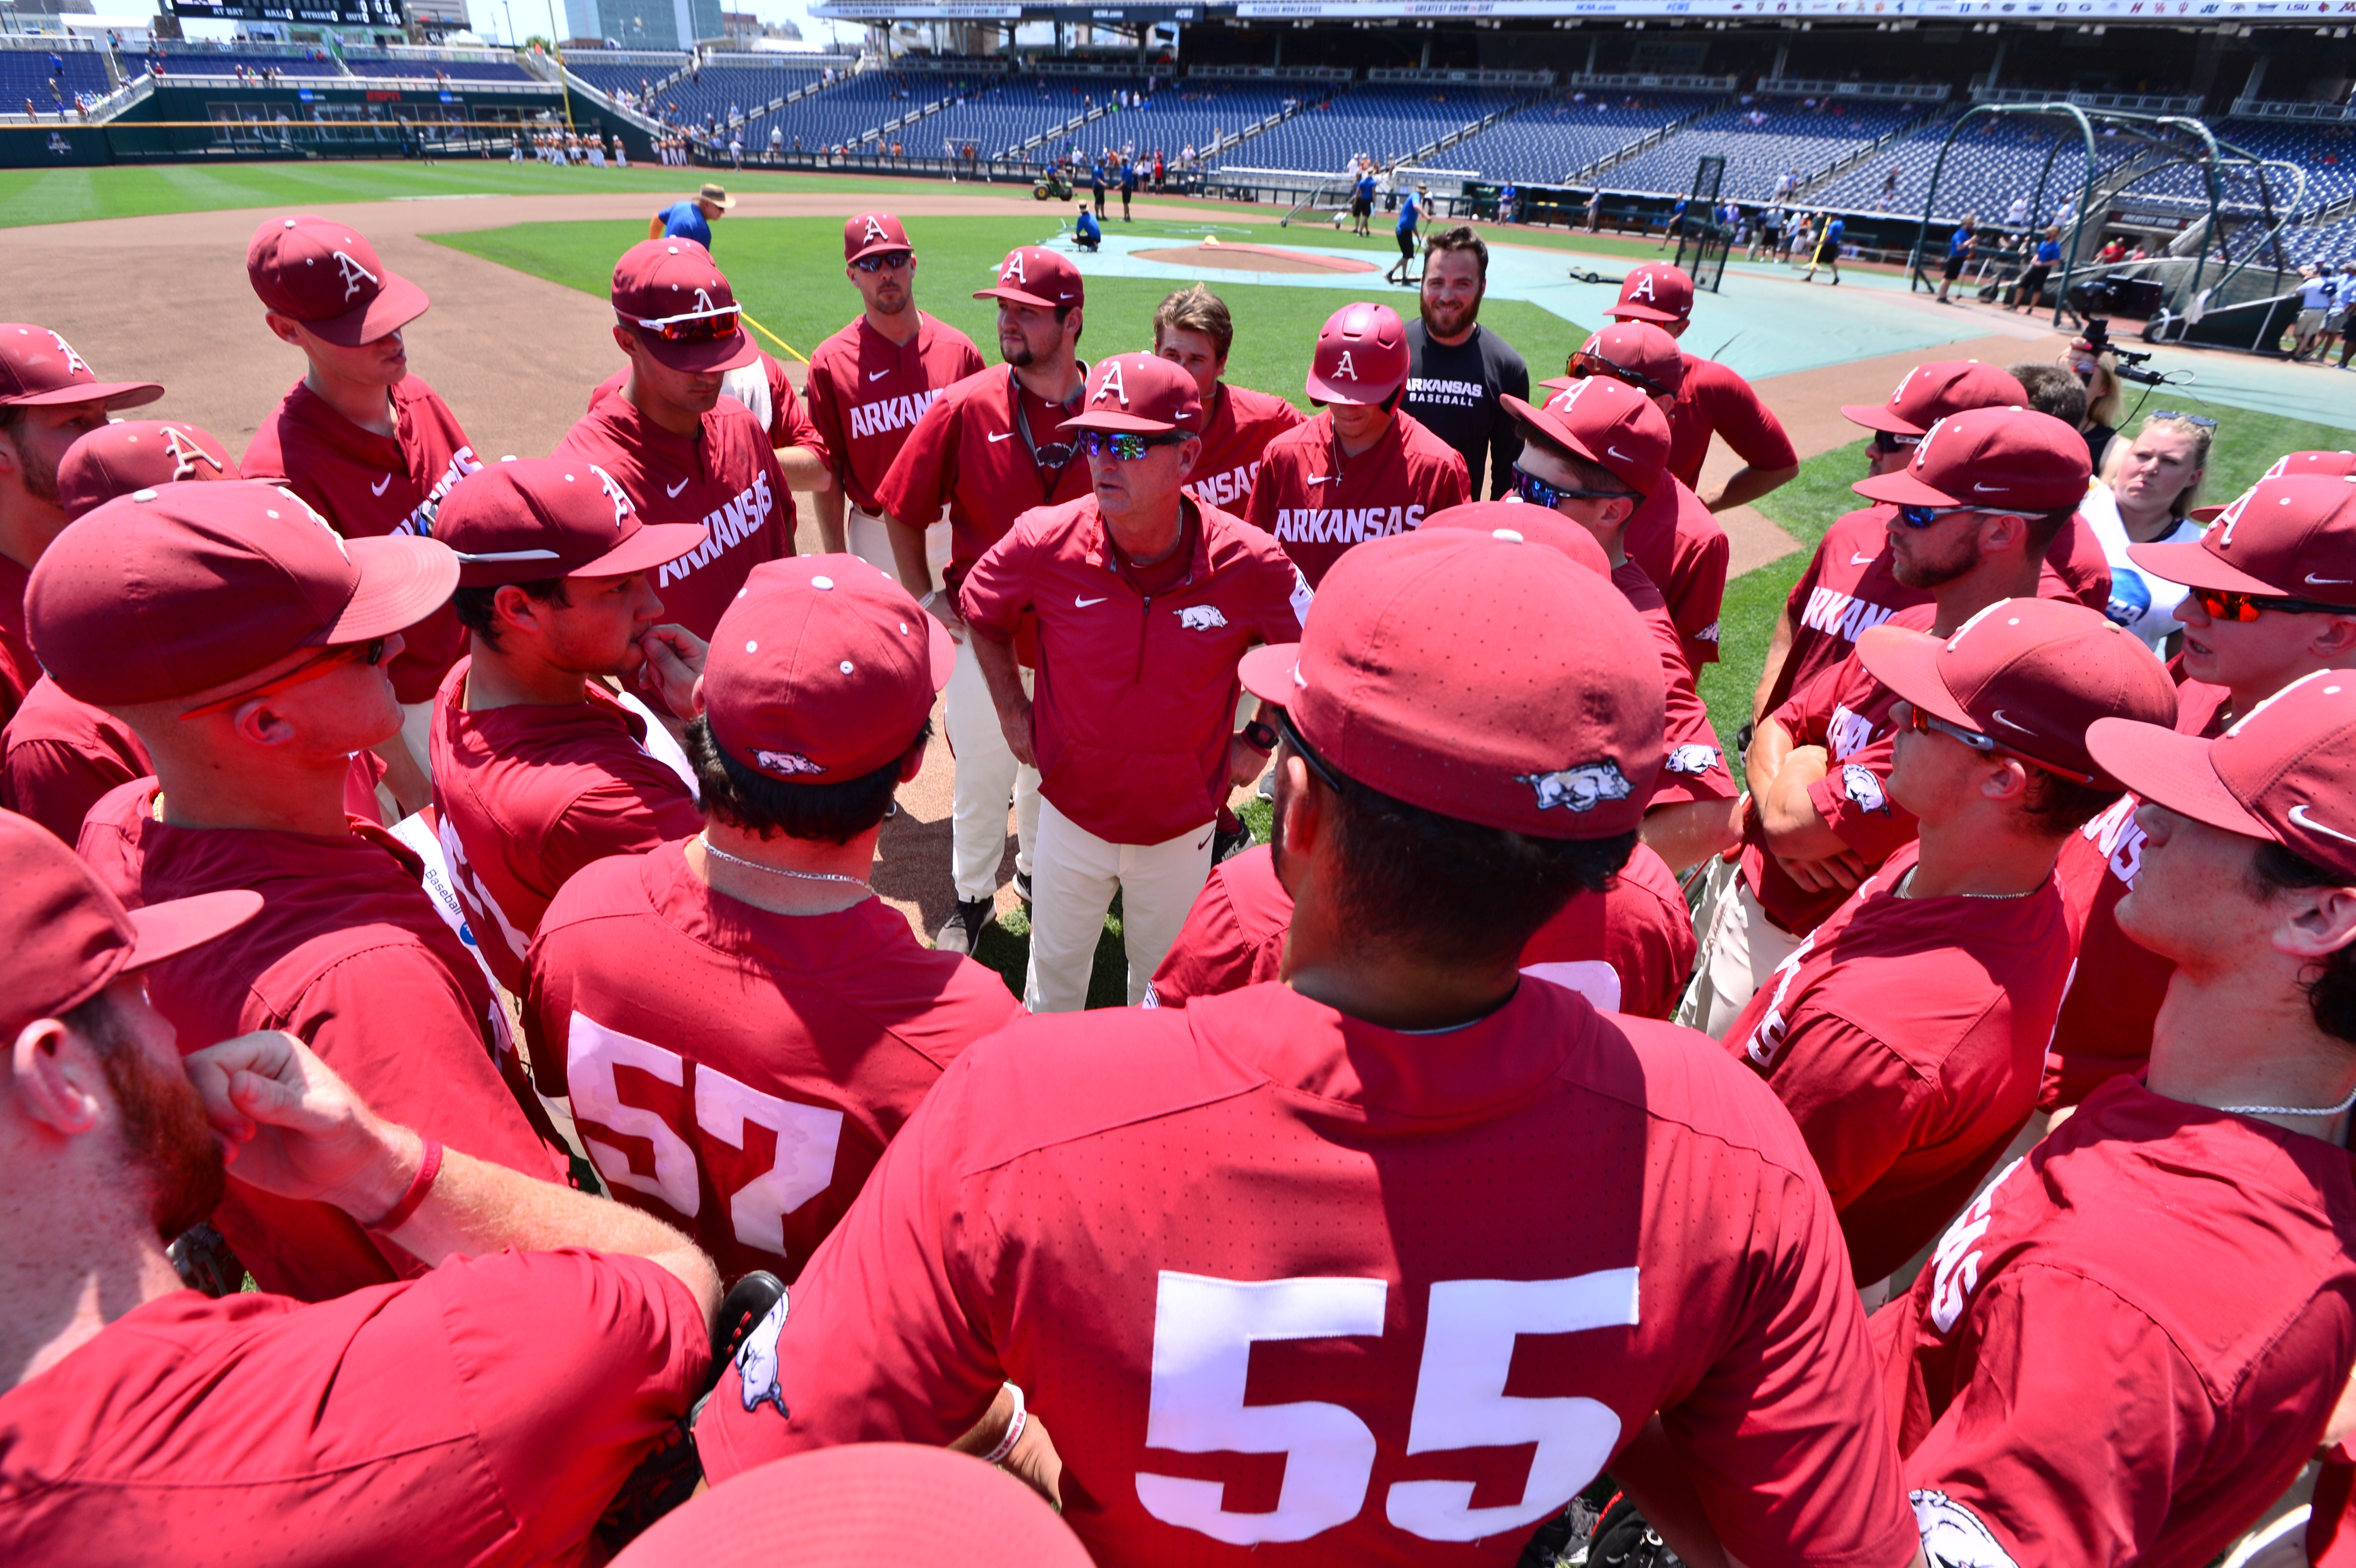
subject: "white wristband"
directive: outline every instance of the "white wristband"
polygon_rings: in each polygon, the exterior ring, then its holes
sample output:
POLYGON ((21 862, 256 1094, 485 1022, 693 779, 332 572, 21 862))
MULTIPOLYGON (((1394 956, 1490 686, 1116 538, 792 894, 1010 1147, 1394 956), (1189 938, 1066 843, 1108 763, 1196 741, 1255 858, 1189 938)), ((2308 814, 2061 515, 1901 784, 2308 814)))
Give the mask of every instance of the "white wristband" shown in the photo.
POLYGON ((1011 1455, 1023 1435, 1027 1424, 1027 1409, 1023 1390, 1010 1381, 1002 1385, 1013 1397, 1014 1410, 1004 1433, 997 1444, 981 1457, 984 1464, 1000 1465, 1011 1455))

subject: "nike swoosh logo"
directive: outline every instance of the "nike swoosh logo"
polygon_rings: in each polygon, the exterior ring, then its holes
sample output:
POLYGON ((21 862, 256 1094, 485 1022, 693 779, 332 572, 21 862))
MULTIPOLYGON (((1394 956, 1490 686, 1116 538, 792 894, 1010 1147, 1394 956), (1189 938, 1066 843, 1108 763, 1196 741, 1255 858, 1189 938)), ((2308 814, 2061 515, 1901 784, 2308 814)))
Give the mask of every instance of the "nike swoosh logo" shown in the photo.
POLYGON ((2308 572, 2305 580, 2308 584, 2319 585, 2349 585, 2356 583, 2356 580, 2345 579, 2325 579, 2308 572))
POLYGON ((1853 553, 1851 559, 1851 565, 1865 566, 1872 564, 1879 557, 1872 555, 1853 553))
POLYGON ((2008 486, 1992 486, 1976 483, 1973 486, 1974 493, 1986 494, 2003 494, 2008 492, 2008 486))
POLYGON ((1327 482, 1334 476, 1329 475, 1305 476, 1303 483, 1309 484, 1316 484, 1327 482))
POLYGON ((690 481, 686 478, 682 478, 678 484, 666 486, 666 495, 671 498, 676 498, 685 487, 690 481))
POLYGON ((2011 720, 2000 709, 1995 709, 1991 716, 1996 721, 2026 734, 2035 734, 2034 731, 2011 720))
POLYGON ((892 372, 888 369, 870 373, 867 379, 872 382, 888 375, 892 372))
POLYGON ((1201 850, 1207 847, 1210 841, 1210 836, 1206 835, 1205 838, 1198 842, 1196 846, 1197 850, 1201 850))
POLYGON ((388 473, 381 480, 371 485, 372 494, 377 496, 381 497, 386 492, 393 476, 388 473))
POLYGON ((2356 837, 2339 831, 2312 819, 2308 814, 2308 807, 2303 803, 2292 807, 2287 814, 2291 821, 2301 827, 2356 845, 2356 837))
POLYGON ((1012 439, 1013 432, 991 433, 988 437, 989 442, 993 443, 1012 439))
POLYGON ((1106 596, 1099 596, 1093 599, 1076 595, 1076 606, 1084 608, 1105 602, 1106 596))

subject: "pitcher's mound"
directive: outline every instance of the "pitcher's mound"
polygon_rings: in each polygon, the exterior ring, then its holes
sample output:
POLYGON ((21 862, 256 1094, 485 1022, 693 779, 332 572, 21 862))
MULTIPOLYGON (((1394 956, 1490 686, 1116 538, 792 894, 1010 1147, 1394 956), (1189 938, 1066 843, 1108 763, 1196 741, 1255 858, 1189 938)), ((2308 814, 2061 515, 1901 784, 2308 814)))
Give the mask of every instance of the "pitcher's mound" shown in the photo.
POLYGON ((1365 272, 1377 270, 1373 263, 1348 258, 1312 254, 1287 249, 1248 244, 1206 244, 1133 251, 1140 259, 1175 265, 1216 268, 1277 273, 1324 274, 1365 272))

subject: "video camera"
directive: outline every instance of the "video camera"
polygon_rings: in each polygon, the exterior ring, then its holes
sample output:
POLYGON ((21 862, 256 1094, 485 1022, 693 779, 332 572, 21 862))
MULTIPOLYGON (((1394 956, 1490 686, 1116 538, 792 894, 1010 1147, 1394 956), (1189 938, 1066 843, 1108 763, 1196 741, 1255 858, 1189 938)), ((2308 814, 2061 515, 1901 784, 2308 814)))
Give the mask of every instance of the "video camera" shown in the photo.
POLYGON ((2151 352, 2131 350, 2119 346, 2109 336, 2107 319, 2091 316, 2086 321, 2080 340, 2085 348, 2096 357, 2108 352, 2118 361, 2114 373, 2119 380, 2141 385, 2157 386, 2168 384, 2162 374, 2139 368, 2154 357, 2151 352))

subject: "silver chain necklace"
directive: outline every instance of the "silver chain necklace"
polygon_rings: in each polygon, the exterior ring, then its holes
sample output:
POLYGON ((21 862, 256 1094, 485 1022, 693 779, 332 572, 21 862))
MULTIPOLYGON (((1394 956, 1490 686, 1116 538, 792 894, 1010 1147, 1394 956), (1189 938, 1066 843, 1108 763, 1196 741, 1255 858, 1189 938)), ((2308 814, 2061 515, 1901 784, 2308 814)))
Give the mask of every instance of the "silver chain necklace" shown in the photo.
POLYGON ((2332 1106, 2320 1108, 2231 1105, 2217 1107, 2228 1113, 2248 1115, 2286 1115, 2327 1117, 2335 1116, 2356 1107, 2356 1091, 2351 1091, 2348 1097, 2332 1106))
POLYGON ((869 880, 831 873, 816 873, 767 865, 734 856, 713 846, 706 836, 700 835, 698 840, 706 854, 735 866, 760 872, 807 880, 838 882, 862 889, 872 897, 874 891, 869 880))

